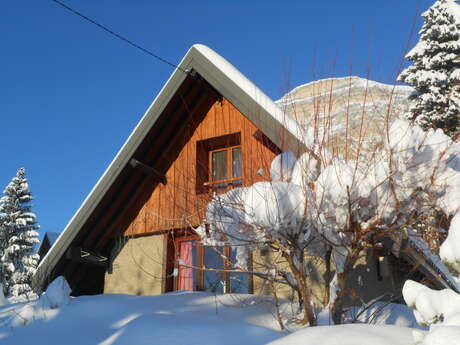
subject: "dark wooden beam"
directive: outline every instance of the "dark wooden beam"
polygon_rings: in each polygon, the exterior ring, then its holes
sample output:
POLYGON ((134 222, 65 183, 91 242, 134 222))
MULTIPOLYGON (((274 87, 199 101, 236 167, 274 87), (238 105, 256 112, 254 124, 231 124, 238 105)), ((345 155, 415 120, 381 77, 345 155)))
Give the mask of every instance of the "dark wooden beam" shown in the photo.
POLYGON ((164 185, 168 182, 165 175, 159 172, 154 168, 148 165, 141 162, 134 158, 132 158, 129 163, 133 168, 139 169, 144 172, 148 175, 152 175, 154 176, 164 185))
POLYGON ((66 258, 73 261, 84 264, 95 265, 101 266, 107 268, 108 266, 108 259, 107 257, 94 252, 90 250, 79 247, 70 247, 66 252, 66 258))

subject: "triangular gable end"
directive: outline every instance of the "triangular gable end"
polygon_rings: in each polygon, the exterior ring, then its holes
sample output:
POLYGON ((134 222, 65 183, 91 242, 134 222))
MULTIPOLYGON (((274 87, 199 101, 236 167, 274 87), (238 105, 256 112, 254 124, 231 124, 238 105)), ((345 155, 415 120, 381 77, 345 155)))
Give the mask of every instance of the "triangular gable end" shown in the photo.
MULTIPOLYGON (((121 189, 128 190, 127 184, 138 189, 142 181, 142 172, 134 177, 132 167, 150 170, 148 166, 136 158, 143 157, 140 153, 147 154, 143 143, 154 139, 161 143, 165 141, 168 133, 159 131, 152 133, 152 128, 168 128, 170 132, 175 130, 171 123, 183 124, 184 119, 178 118, 177 106, 186 108, 193 103, 195 107, 207 107, 221 95, 230 109, 237 109, 276 146, 296 152, 304 150, 302 129, 296 122, 287 116, 259 89, 223 58, 204 45, 194 45, 185 56, 179 66, 169 79, 130 136, 57 240, 55 244, 41 262, 34 278, 35 287, 43 287, 48 279, 61 271, 64 257, 72 243, 81 243, 96 215, 106 211, 109 199, 116 203, 115 197, 121 189), (157 137, 160 133, 166 137, 162 139, 157 137), (173 102, 179 96, 180 100, 173 102), (161 127, 161 120, 165 125, 161 127)), ((151 173, 158 183, 162 182, 162 172, 154 169, 151 173)), ((155 150, 162 150, 159 145, 155 150)), ((95 239, 94 234, 91 239, 95 239)))

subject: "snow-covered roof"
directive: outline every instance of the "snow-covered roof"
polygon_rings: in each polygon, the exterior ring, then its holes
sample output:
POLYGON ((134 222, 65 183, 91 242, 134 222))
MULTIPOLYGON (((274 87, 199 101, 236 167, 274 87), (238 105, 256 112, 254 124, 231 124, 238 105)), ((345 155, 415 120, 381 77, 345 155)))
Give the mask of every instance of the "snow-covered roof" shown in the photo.
POLYGON ((441 260, 439 256, 435 254, 421 238, 412 234, 413 235, 408 237, 408 243, 410 250, 408 251, 408 255, 419 255, 422 259, 420 264, 426 267, 429 273, 430 272, 434 277, 438 277, 439 281, 445 288, 454 290, 455 292, 460 293, 460 287, 459 285, 452 276, 450 272, 441 260))
POLYGON ((56 241, 58 238, 60 234, 56 232, 46 232, 45 237, 47 237, 50 244, 51 245, 53 245, 56 241))
POLYGON ((195 71, 217 90, 221 95, 227 99, 242 113, 250 120, 269 138, 276 144, 279 144, 280 137, 278 131, 281 125, 290 134, 290 138, 283 137, 283 147, 297 147, 304 142, 303 130, 296 121, 287 116, 271 99, 224 58, 205 45, 195 44, 189 50, 170 77, 120 150, 81 205, 58 238, 56 242, 41 262, 34 277, 34 284, 41 287, 44 281, 63 255, 89 217, 124 167, 128 164, 133 154, 157 120, 166 106, 187 76, 184 71, 195 71))

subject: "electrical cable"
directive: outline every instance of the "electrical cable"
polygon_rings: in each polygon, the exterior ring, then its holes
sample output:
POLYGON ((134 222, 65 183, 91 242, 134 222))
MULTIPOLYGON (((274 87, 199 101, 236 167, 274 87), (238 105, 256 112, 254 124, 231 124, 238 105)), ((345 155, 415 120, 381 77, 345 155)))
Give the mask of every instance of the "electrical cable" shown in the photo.
MULTIPOLYGON (((100 28, 114 37, 121 40, 135 48, 152 57, 182 72, 187 75, 192 77, 194 80, 201 81, 201 78, 191 71, 183 68, 175 64, 145 48, 123 36, 117 33, 111 29, 97 22, 71 7, 59 0, 50 0, 53 2, 81 18, 100 28)), ((213 87, 209 84, 205 83, 206 87, 213 93, 214 93, 217 100, 221 99, 221 94, 213 87)))
POLYGON ((76 10, 62 2, 58 0, 50 0, 62 7, 83 19, 89 22, 110 34, 115 37, 134 47, 148 55, 149 55, 162 62, 170 66, 179 70, 188 75, 190 75, 190 72, 171 62, 167 60, 147 49, 117 33, 105 26, 99 23, 76 10))

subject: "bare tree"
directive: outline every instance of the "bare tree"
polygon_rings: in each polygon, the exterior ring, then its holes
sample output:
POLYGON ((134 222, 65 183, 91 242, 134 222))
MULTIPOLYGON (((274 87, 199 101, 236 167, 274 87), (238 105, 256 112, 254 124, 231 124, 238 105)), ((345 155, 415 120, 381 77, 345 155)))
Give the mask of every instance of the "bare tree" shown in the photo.
POLYGON ((317 321, 312 303, 313 299, 306 256, 310 254, 324 261, 330 270, 328 252, 335 268, 335 277, 331 282, 327 297, 334 323, 342 323, 346 296, 351 290, 347 277, 352 273, 357 262, 363 258, 370 249, 379 250, 384 248, 386 239, 394 240, 402 236, 421 238, 429 226, 433 227, 433 219, 447 219, 456 212, 460 205, 455 195, 460 175, 459 146, 439 130, 425 132, 403 120, 386 121, 387 126, 382 129, 379 144, 365 147, 365 122, 362 116, 355 149, 350 152, 348 147, 335 150, 327 127, 306 128, 303 140, 308 151, 296 159, 292 153, 285 153, 277 157, 271 164, 271 181, 256 183, 248 187, 240 187, 214 197, 207 207, 205 225, 196 229, 205 244, 230 245, 239 249, 235 269, 247 270, 246 258, 254 249, 264 250, 268 248, 282 257, 285 264, 269 263, 252 273, 268 281, 286 284, 296 293, 304 315, 301 323, 315 325, 317 321))

